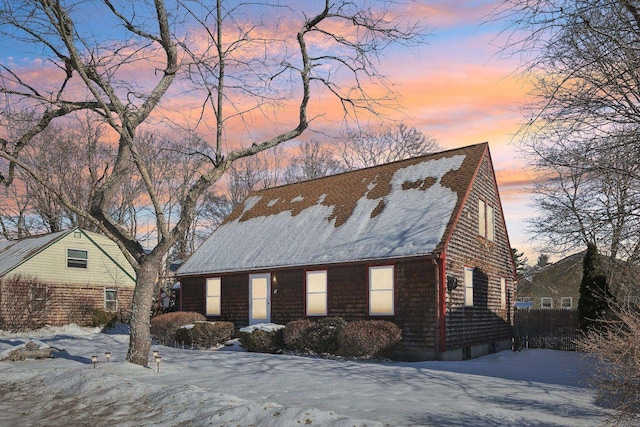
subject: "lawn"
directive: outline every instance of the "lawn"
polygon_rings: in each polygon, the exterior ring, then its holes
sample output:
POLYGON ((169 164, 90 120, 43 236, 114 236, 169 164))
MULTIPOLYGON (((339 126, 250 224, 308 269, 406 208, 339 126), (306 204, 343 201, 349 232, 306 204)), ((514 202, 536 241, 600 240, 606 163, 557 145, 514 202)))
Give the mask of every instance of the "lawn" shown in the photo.
POLYGON ((505 351, 469 361, 453 362, 368 362, 250 353, 231 347, 215 352, 155 346, 162 358, 159 368, 152 362, 147 369, 124 362, 129 337, 123 327, 102 334, 96 329, 71 326, 48 328, 29 334, 11 334, 0 332, 0 354, 30 338, 61 350, 51 359, 0 363, 0 425, 65 426, 156 426, 290 426, 305 425, 338 426, 593 426, 601 424, 605 410, 597 405, 594 391, 587 385, 592 360, 580 353, 543 350, 505 351), (99 362, 94 366, 91 362, 91 355, 99 355, 99 362), (111 352, 111 362, 106 362, 104 352, 111 352))

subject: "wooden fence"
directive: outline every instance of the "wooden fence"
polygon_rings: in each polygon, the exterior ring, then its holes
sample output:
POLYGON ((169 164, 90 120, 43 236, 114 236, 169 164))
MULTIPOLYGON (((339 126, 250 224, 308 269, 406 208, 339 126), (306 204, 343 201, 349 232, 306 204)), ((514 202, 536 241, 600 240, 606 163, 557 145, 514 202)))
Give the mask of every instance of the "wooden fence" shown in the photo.
POLYGON ((577 347, 575 342, 579 335, 577 311, 569 309, 531 309, 527 310, 517 310, 514 315, 514 335, 513 339, 514 349, 529 348, 545 348, 575 351, 577 347))

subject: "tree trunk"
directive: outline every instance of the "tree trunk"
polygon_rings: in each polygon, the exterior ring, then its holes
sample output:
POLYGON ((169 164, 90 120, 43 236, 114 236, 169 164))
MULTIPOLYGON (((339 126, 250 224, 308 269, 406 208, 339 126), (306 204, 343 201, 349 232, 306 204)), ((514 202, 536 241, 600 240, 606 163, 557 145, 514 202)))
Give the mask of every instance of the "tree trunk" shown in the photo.
POLYGON ((130 342, 128 352, 126 358, 129 362, 143 366, 148 366, 148 358, 151 346, 150 323, 150 318, 155 287, 161 268, 161 258, 156 255, 150 255, 141 262, 137 275, 135 289, 133 297, 130 320, 130 342))

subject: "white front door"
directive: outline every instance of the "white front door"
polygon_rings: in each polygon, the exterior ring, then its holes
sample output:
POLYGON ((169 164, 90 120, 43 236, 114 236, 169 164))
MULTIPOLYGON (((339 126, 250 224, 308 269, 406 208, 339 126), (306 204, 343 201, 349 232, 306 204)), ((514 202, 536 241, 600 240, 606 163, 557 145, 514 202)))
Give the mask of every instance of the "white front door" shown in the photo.
POLYGON ((249 291, 250 295, 249 306, 249 324, 268 323, 270 322, 270 304, 271 278, 270 274, 255 274, 250 276, 249 291))

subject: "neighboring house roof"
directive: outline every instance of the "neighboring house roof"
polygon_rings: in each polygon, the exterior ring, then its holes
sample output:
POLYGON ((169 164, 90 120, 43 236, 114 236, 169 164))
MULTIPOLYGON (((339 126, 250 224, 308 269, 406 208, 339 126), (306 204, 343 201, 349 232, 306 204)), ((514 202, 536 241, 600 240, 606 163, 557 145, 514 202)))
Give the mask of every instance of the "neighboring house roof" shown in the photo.
POLYGON ((0 277, 4 276, 24 263, 32 259, 36 256, 74 232, 80 232, 108 259, 121 271, 130 279, 135 282, 135 277, 123 266, 104 248, 94 240, 97 235, 86 231, 79 227, 76 227, 68 230, 42 235, 29 237, 17 240, 5 241, 0 241, 0 277))
POLYGON ((202 245, 178 271, 179 276, 226 272, 259 270, 266 268, 324 264, 397 258, 432 254, 443 248, 488 145, 484 143, 405 160, 255 192, 248 197, 202 245))
POLYGON ((74 230, 68 230, 55 233, 30 237, 17 240, 4 241, 0 241, 0 278, 27 260, 31 258, 52 244, 68 234, 74 230))

